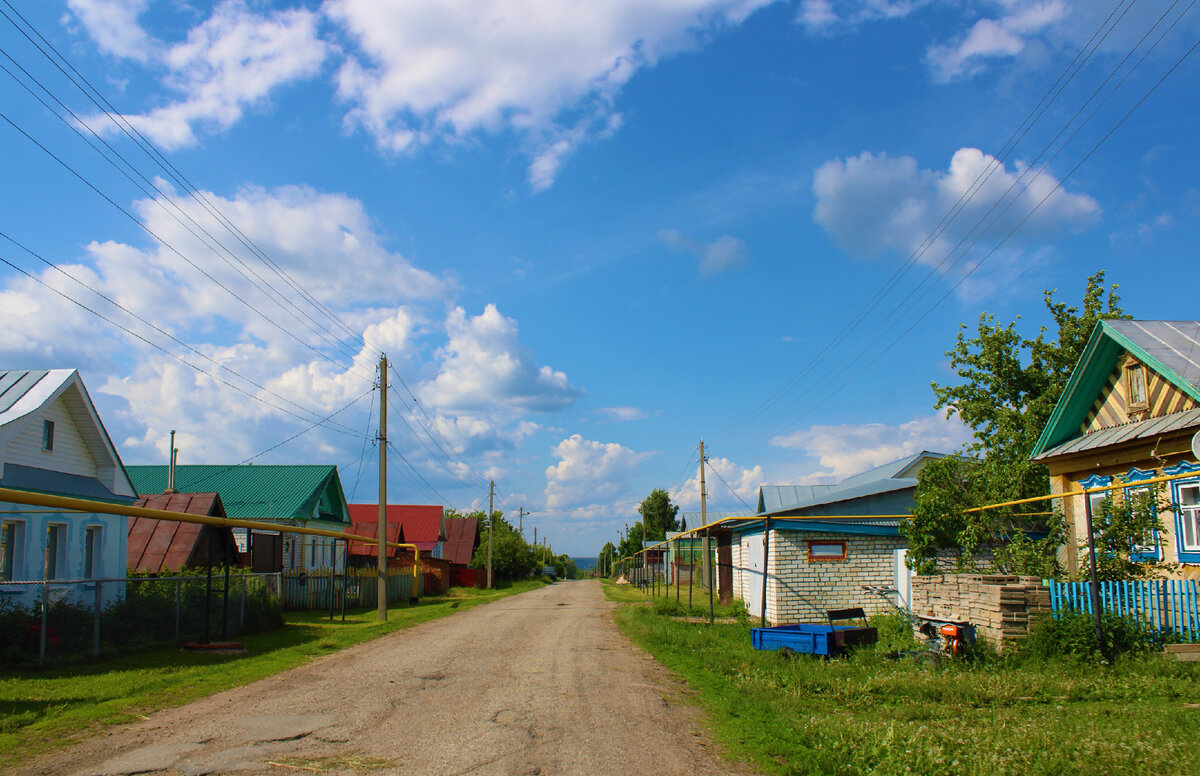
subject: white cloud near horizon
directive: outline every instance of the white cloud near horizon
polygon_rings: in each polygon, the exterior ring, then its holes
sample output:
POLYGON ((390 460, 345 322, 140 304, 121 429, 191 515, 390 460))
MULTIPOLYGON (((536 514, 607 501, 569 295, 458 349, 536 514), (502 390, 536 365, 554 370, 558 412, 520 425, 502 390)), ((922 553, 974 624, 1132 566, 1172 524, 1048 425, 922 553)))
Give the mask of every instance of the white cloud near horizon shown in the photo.
POLYGON ((605 501, 611 501, 627 492, 631 481, 641 462, 649 455, 637 452, 618 443, 605 443, 586 439, 578 433, 558 442, 552 453, 559 461, 546 469, 545 505, 547 509, 558 510, 579 509, 605 501))
MULTIPOLYGON (((802 451, 824 470, 820 472, 804 472, 799 479, 806 482, 840 480, 866 470, 923 451, 950 453, 957 451, 971 439, 971 433, 957 417, 949 418, 941 413, 918 417, 896 426, 882 423, 829 425, 817 425, 771 439, 770 444, 777 447, 802 451)), ((770 484, 794 484, 788 482, 770 484)))
POLYGON ((1011 168, 976 148, 959 148, 945 171, 920 168, 916 158, 864 152, 858 156, 828 161, 814 172, 813 191, 816 201, 812 217, 843 250, 860 258, 891 250, 906 258, 920 249, 918 260, 930 266, 941 262, 963 238, 980 239, 980 245, 991 246, 1033 211, 1007 246, 1051 239, 1063 231, 1080 231, 1097 223, 1101 212, 1098 202, 1088 195, 1058 188, 1059 181, 1046 170, 1037 175, 1018 160, 1011 168), (931 241, 945 215, 957 207, 963 196, 969 196, 952 221, 931 241))

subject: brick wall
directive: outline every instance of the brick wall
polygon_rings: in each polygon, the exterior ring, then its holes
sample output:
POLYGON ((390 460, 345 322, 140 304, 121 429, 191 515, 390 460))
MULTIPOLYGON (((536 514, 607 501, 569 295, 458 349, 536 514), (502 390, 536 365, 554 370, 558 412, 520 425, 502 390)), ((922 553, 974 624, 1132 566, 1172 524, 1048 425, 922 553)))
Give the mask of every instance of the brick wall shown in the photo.
MULTIPOLYGON (((906 547, 904 538, 891 536, 867 536, 836 533, 771 530, 768 559, 767 620, 773 624, 825 621, 827 610, 861 606, 868 615, 888 609, 883 599, 862 590, 862 586, 893 586, 895 581, 895 550, 906 547), (836 541, 845 543, 847 557, 843 560, 808 561, 808 545, 809 541, 836 541)), ((761 584, 761 576, 743 573, 744 542, 762 542, 760 535, 745 537, 734 545, 734 596, 748 601, 748 587, 752 580, 761 584)))
POLYGON ((1050 611, 1049 589, 1044 587, 1040 578, 1004 575, 984 575, 943 574, 930 576, 914 577, 912 581, 912 610, 917 614, 953 620, 966 620, 975 626, 978 637, 986 640, 1002 652, 1004 647, 1027 635, 1030 615, 1050 611))

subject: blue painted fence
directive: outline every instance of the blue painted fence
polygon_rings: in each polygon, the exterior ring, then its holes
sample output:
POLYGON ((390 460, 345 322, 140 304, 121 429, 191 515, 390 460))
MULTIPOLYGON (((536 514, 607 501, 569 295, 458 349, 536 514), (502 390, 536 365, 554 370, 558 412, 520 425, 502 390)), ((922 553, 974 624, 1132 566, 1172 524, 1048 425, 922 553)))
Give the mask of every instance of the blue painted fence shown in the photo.
MULTIPOLYGON (((1165 631, 1170 631, 1184 639, 1194 641, 1200 640, 1200 580, 1150 580, 1146 581, 1100 581, 1100 597, 1102 610, 1133 618, 1140 623, 1165 631)), ((1050 580, 1051 607, 1054 612, 1069 610, 1091 612, 1091 582, 1059 582, 1050 580)))

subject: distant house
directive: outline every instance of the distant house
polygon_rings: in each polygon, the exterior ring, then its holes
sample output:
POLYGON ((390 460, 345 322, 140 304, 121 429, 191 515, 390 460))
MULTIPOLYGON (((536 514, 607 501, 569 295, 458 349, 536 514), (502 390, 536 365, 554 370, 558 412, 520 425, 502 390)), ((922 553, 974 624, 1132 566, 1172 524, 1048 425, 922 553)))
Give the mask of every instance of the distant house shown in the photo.
MULTIPOLYGON (((1031 456, 1048 466, 1052 494, 1085 487, 1126 484, 1119 493, 1137 492, 1141 480, 1163 475, 1196 473, 1196 477, 1173 481, 1165 490, 1166 501, 1179 506, 1178 511, 1161 516, 1164 529, 1148 546, 1131 548, 1133 560, 1181 564, 1175 572, 1163 576, 1200 579, 1200 465, 1191 450, 1191 441, 1200 429, 1200 321, 1103 321, 1096 325, 1031 456)), ((1070 573, 1080 573, 1074 547, 1087 540, 1084 496, 1062 500, 1069 533, 1063 559, 1070 573)), ((1089 495, 1094 508, 1109 495, 1098 493, 1089 495)))
MULTIPOLYGON (((127 505, 135 501, 136 492, 77 371, 73 370, 0 370, 0 486, 16 490, 89 499, 127 505)), ((0 582, 125 578, 126 517, 100 513, 61 512, 0 501, 0 582)), ((40 596, 42 585, 0 585, 0 599, 30 605, 40 596)), ((57 593, 94 600, 94 583, 57 587, 57 593)), ((102 598, 108 602, 124 597, 124 583, 103 584, 102 598)))
MULTIPOLYGON (((213 564, 239 564, 239 553, 233 530, 228 528, 134 516, 129 518, 127 550, 127 565, 130 572, 148 572, 157 574, 189 567, 207 566, 211 557, 213 564)), ((140 497, 135 505, 144 508, 222 518, 227 517, 218 492, 202 493, 168 493, 140 497)))
POLYGON ((764 568, 764 538, 767 518, 771 518, 766 567, 766 618, 773 623, 821 621, 827 610, 861 606, 869 613, 884 606, 882 599, 863 592, 862 585, 895 586, 907 600, 911 576, 905 561, 907 543, 899 532, 900 516, 910 513, 917 484, 917 474, 928 461, 943 457, 940 453, 922 452, 848 478, 835 485, 799 486, 763 486, 760 490, 758 520, 733 523, 728 538, 718 534, 718 566, 732 567, 732 594, 744 601, 753 616, 761 612, 764 568), (727 562, 720 556, 729 553, 727 562))
MULTIPOLYGON (((447 532, 443 506, 437 505, 407 505, 389 504, 386 508, 388 540, 416 545, 421 554, 421 572, 426 575, 423 587, 425 594, 442 593, 451 583, 451 563, 443 558, 447 532)), ((376 536, 378 520, 378 504, 353 504, 348 506, 352 522, 351 532, 358 535, 376 536)), ((371 566, 377 550, 375 545, 361 542, 349 542, 350 564, 371 566)), ((403 568, 413 566, 413 554, 408 549, 388 548, 389 566, 403 568)))
MULTIPOLYGON (((294 526, 320 528, 342 532, 350 523, 345 496, 335 465, 183 465, 175 467, 174 488, 181 493, 219 493, 228 517, 294 526)), ((242 528, 234 528, 234 533, 240 552, 247 555, 255 571, 330 568, 341 558, 340 539, 254 531, 252 535, 242 528)), ((168 465, 126 467, 134 484, 142 493, 161 493, 167 489, 168 465)))
POLYGON ((446 529, 446 540, 443 546, 443 558, 450 563, 451 585, 467 587, 477 586, 480 580, 476 570, 468 568, 480 541, 478 518, 446 518, 444 521, 446 529))

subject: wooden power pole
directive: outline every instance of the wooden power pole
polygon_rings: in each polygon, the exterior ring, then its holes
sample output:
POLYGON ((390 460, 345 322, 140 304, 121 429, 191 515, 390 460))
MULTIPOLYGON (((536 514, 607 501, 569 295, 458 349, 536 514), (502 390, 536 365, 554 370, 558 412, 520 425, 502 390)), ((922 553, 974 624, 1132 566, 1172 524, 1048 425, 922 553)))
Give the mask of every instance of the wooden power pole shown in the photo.
POLYGON ((379 367, 380 381, 380 424, 378 437, 379 447, 379 483, 377 541, 377 619, 385 622, 387 618, 387 548, 386 544, 387 468, 387 360, 385 354, 381 354, 379 367))
POLYGON ((487 585, 488 589, 493 589, 493 535, 494 513, 493 503, 494 501, 494 480, 491 480, 489 488, 488 532, 487 573, 487 585))

